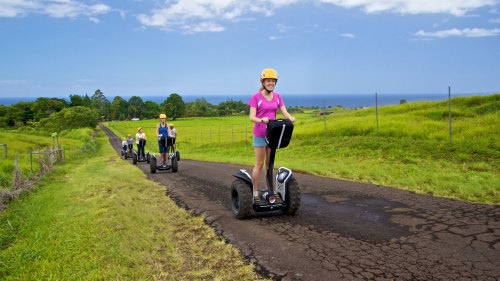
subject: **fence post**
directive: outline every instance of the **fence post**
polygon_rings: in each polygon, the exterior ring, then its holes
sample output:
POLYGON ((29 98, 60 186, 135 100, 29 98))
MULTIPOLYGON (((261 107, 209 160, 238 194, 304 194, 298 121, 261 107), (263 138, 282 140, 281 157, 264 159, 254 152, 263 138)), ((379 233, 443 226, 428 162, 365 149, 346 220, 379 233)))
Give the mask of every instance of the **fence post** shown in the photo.
POLYGON ((449 94, 448 92, 449 96, 449 132, 450 140, 450 144, 452 144, 452 133, 451 116, 451 88, 449 85, 449 94))
POLYGON ((379 131, 378 116, 378 98, 377 93, 375 93, 376 103, 376 115, 377 131, 377 138, 379 135, 379 131))
POLYGON ((30 146, 30 167, 31 175, 33 173, 33 169, 32 158, 32 149, 30 146))
POLYGON ((324 120, 325 134, 325 138, 327 138, 327 134, 326 119, 326 107, 325 105, 323 114, 324 116, 324 120))

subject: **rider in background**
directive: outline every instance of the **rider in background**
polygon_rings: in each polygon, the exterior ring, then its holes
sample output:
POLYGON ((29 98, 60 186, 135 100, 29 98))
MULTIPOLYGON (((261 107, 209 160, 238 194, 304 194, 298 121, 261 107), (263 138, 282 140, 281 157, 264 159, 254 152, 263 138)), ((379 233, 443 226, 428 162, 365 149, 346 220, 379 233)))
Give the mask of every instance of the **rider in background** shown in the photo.
POLYGON ((138 155, 139 159, 145 159, 145 154, 144 149, 146 138, 146 136, 144 132, 143 131, 142 127, 139 127, 138 129, 138 133, 136 133, 136 142, 138 149, 138 155), (142 154, 142 158, 141 156, 142 154))
POLYGON ((127 150, 127 143, 126 138, 123 138, 122 143, 122 148, 125 153, 127 150))
POLYGON ((177 133, 177 132, 173 125, 175 124, 171 123, 170 126, 172 140, 172 153, 175 153, 176 149, 175 151, 175 144, 177 133))
MULTIPOLYGON (((166 163, 167 161, 167 157, 166 153, 168 153, 162 145, 161 142, 161 138, 162 136, 167 137, 171 135, 172 134, 170 130, 170 129, 166 123, 166 115, 164 114, 160 114, 160 122, 161 123, 157 124, 156 130, 156 134, 158 138, 159 150, 161 163, 166 163)), ((167 165, 163 164, 164 168, 167 165)))
POLYGON ((132 134, 128 134, 128 137, 126 141, 128 146, 128 148, 131 152, 133 148, 133 146, 134 140, 131 135, 132 134))
POLYGON ((259 91, 252 96, 248 104, 250 107, 250 112, 249 116, 251 121, 255 123, 253 130, 253 143, 256 162, 252 174, 252 179, 254 187, 254 197, 258 197, 258 184, 265 158, 266 168, 265 172, 267 175, 267 168, 269 161, 270 151, 265 140, 266 132, 266 124, 271 120, 276 120, 276 112, 278 108, 284 117, 294 122, 296 117, 291 116, 287 111, 284 103, 280 95, 273 91, 278 81, 278 73, 273 69, 264 69, 261 74, 260 81, 262 85, 259 91))

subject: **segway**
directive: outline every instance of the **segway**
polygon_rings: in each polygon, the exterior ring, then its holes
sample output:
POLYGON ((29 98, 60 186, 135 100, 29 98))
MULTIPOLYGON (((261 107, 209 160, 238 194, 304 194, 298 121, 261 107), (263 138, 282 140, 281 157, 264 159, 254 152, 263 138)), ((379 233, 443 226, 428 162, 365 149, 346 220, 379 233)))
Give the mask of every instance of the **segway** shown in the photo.
MULTIPOLYGON (((133 155, 132 160, 133 158, 133 164, 137 164, 137 162, 143 162, 150 163, 150 161, 151 157, 149 152, 146 152, 145 154, 145 158, 139 158, 138 153, 137 151, 133 151, 133 155)), ((146 141, 147 140, 141 139, 139 140, 139 144, 145 147, 146 141)))
POLYGON ((293 123, 287 119, 269 120, 266 131, 266 142, 271 150, 270 154, 266 180, 268 189, 260 189, 258 200, 253 195, 253 184, 251 176, 246 170, 242 169, 237 173, 233 174, 237 179, 232 182, 231 189, 231 197, 232 211, 235 217, 239 219, 244 219, 251 215, 252 209, 257 212, 267 211, 280 210, 285 214, 292 215, 299 209, 301 201, 301 194, 299 186, 297 182, 294 178, 291 170, 285 167, 280 167, 276 176, 276 191, 273 185, 273 169, 276 150, 280 148, 285 148, 290 142, 293 130, 293 123))
POLYGON ((133 157, 133 146, 127 144, 127 151, 125 152, 122 151, 122 155, 125 160, 127 160, 129 158, 133 157))
POLYGON ((160 158, 162 157, 157 157, 154 153, 150 158, 150 171, 153 175, 157 170, 161 171, 172 170, 174 173, 178 171, 178 162, 174 152, 169 154, 169 149, 172 145, 172 138, 167 136, 161 136, 160 139, 160 144, 162 145, 164 153, 162 154, 166 156, 168 154, 168 162, 160 163, 158 163, 160 158))

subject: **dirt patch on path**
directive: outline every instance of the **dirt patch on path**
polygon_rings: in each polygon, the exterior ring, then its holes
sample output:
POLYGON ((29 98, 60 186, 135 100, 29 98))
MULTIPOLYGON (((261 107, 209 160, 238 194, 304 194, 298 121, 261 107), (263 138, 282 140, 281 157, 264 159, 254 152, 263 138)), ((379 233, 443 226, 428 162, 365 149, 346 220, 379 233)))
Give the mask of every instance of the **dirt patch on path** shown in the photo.
MULTIPOLYGON (((250 262, 255 263, 259 271, 277 280, 482 280, 500 280, 500 207, 421 195, 406 191, 383 186, 346 181, 294 173, 303 193, 301 206, 296 216, 284 216, 279 213, 259 213, 247 220, 236 220, 231 213, 229 193, 231 183, 234 179, 231 175, 241 168, 252 170, 246 166, 210 162, 194 161, 182 159, 179 163, 179 172, 150 174, 148 164, 138 163, 137 168, 143 170, 148 177, 167 186, 167 194, 175 199, 180 206, 206 216, 206 222, 231 243, 240 249, 250 262)), ((120 140, 110 130, 103 126, 112 146, 120 153, 120 140)))

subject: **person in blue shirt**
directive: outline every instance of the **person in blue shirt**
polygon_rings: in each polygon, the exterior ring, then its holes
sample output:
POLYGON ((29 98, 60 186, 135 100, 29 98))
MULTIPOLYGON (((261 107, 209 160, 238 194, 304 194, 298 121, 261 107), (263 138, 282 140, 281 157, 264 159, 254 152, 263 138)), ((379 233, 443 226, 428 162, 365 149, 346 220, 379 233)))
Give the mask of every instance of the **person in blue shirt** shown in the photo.
POLYGON ((157 126, 156 130, 156 134, 158 138, 159 150, 161 163, 163 163, 164 168, 165 166, 166 161, 167 163, 167 158, 168 148, 162 146, 161 141, 161 137, 163 136, 167 137, 172 135, 171 131, 167 123, 166 122, 166 115, 164 114, 160 114, 160 121, 161 121, 157 126))

